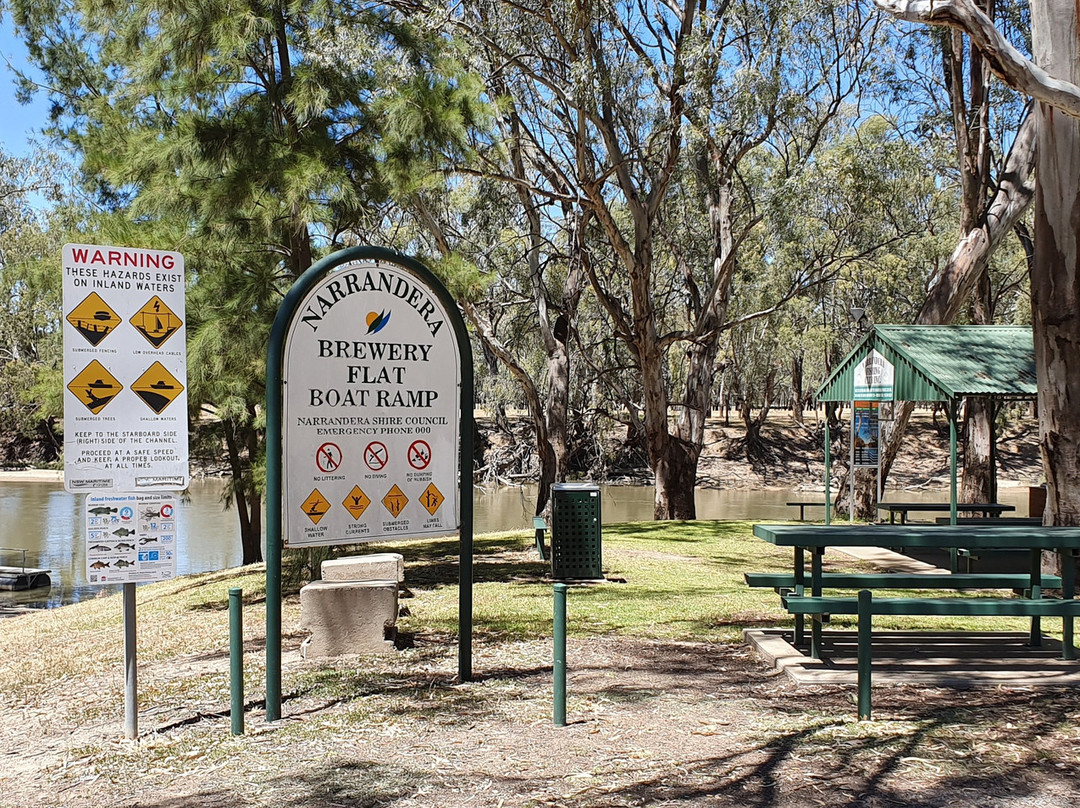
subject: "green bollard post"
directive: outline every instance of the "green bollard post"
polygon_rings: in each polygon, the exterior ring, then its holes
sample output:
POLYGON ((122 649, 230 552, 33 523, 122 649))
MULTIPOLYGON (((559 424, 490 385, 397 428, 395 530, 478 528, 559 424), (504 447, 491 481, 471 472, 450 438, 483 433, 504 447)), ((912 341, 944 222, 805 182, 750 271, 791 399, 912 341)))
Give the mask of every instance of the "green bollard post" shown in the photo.
POLYGON ((243 656, 242 599, 242 588, 230 588, 229 593, 230 657, 231 731, 233 735, 242 735, 244 731, 244 701, 243 656))
POLYGON ((554 725, 558 727, 566 727, 566 602, 567 584, 557 582, 554 586, 554 614, 553 637, 554 642, 553 667, 553 715, 554 725))
POLYGON ((857 666, 858 712, 860 720, 871 720, 871 670, 872 648, 872 594, 870 590, 861 590, 858 594, 858 626, 857 630, 858 640, 857 666))

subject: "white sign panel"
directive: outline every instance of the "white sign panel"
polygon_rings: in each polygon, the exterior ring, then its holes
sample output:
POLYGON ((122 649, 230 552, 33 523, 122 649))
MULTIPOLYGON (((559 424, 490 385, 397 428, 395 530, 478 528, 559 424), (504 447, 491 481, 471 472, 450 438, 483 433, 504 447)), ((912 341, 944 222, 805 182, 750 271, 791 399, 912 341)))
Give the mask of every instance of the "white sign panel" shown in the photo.
POLYGON ((295 313, 285 344, 283 405, 284 513, 285 541, 288 546, 326 545, 452 533, 459 525, 458 490, 460 360, 454 328, 439 298, 407 269, 384 261, 359 260, 334 268, 308 294, 295 313))
POLYGON ((86 579, 92 584, 130 583, 166 580, 175 577, 177 567, 176 546, 177 502, 175 496, 164 494, 91 494, 86 497, 86 579))
POLYGON ((63 250, 63 300, 65 467, 65 486, 70 492, 160 490, 182 490, 188 486, 188 452, 184 260, 180 253, 120 247, 68 244, 63 250))
POLYGON ((868 355, 854 367, 853 376, 854 399, 869 401, 891 401, 894 397, 894 366, 882 355, 872 348, 868 355))

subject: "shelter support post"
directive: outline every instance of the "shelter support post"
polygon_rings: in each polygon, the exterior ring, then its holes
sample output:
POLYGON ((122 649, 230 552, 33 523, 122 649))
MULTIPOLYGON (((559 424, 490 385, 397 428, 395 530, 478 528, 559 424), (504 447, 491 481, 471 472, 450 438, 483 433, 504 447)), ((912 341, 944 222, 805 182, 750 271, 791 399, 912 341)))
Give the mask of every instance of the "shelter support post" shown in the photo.
MULTIPOLYGON (((822 562, 825 548, 815 548, 811 550, 812 579, 811 594, 815 597, 819 597, 823 594, 821 584, 822 578, 822 562)), ((823 623, 821 619, 813 619, 811 626, 811 659, 821 659, 822 647, 822 635, 823 623)))
POLYGON ((855 457, 854 422, 855 404, 852 400, 850 413, 851 423, 851 427, 849 430, 849 464, 848 468, 849 480, 849 523, 854 523, 855 483, 855 457))
MULTIPOLYGON (((1033 585, 1029 596, 1034 599, 1041 597, 1041 579, 1042 551, 1038 549, 1031 549, 1030 554, 1030 571, 1033 582, 1040 582, 1039 585, 1033 585)), ((1031 618, 1029 638, 1029 645, 1033 647, 1041 647, 1042 642, 1041 625, 1041 617, 1035 616, 1031 618)))
POLYGON ((947 401, 950 435, 950 525, 957 525, 958 481, 957 468, 958 464, 957 429, 958 408, 956 398, 947 401))
POLYGON ((988 399, 989 437, 989 502, 994 503, 998 502, 997 449, 997 427, 996 423, 1000 405, 996 399, 988 399))
MULTIPOLYGON (((801 595, 805 592, 804 583, 804 549, 801 547, 794 547, 794 565, 796 593, 801 595)), ((801 648, 805 642, 805 615, 801 614, 795 614, 794 641, 795 646, 801 648)))
POLYGON ((825 525, 831 524, 831 436, 830 432, 828 408, 826 404, 826 414, 824 430, 824 476, 825 498, 825 525))

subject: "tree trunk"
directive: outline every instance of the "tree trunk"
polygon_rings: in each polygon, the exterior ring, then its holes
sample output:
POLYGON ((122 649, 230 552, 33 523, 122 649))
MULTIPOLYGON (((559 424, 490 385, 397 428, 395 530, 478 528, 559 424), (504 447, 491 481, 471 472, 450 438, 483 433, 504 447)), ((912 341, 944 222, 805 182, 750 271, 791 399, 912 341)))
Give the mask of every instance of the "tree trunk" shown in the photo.
POLYGON ((799 425, 804 425, 804 402, 805 398, 804 391, 804 361, 801 353, 792 359, 792 382, 791 386, 792 400, 792 420, 799 425))
MULTIPOLYGON (((554 456, 554 481, 565 481, 568 473, 570 453, 569 429, 571 360, 569 348, 577 311, 587 274, 585 267, 589 259, 586 232, 589 216, 578 209, 568 207, 564 209, 565 218, 570 224, 569 266, 562 290, 561 311, 544 337, 548 355, 549 384, 546 410, 547 414, 548 437, 554 456)), ((546 328, 547 315, 541 318, 542 328, 546 328)), ((544 505, 538 502, 536 513, 541 513, 544 505)))
POLYGON ((987 400, 980 398, 969 398, 966 405, 962 431, 963 453, 963 476, 958 500, 964 502, 990 502, 992 494, 992 465, 991 444, 992 436, 991 417, 993 413, 993 405, 987 400))
POLYGON ((654 512, 654 519, 696 519, 696 506, 695 495, 697 466, 700 452, 694 447, 672 436, 668 442, 666 452, 655 465, 656 493, 654 512))
POLYGON ((259 441, 253 431, 231 419, 227 419, 222 424, 230 470, 232 497, 238 513, 242 551, 242 563, 246 565, 262 561, 261 542, 261 498, 251 489, 250 469, 246 467, 240 452, 240 444, 238 433, 243 434, 243 444, 250 450, 251 443, 259 441))
MULTIPOLYGON (((1032 178, 1037 152, 1036 118, 1032 112, 1023 122, 1011 147, 994 196, 979 220, 979 226, 962 237, 937 281, 930 291, 916 319, 916 324, 934 325, 952 322, 978 284, 994 251, 1020 220, 1035 192, 1032 178)), ((895 409, 894 428, 888 440, 882 442, 881 453, 882 485, 886 480, 899 451, 913 407, 912 402, 898 402, 895 409)))
MULTIPOLYGON (((1035 256, 1031 279, 1032 313, 1037 374, 1040 442, 1047 485, 1046 525, 1080 525, 1080 277, 1080 122, 1041 102, 1035 110, 1038 117, 1038 157, 1035 208, 1035 256)), ((1059 0, 1031 0, 1033 54, 1035 63, 1057 79, 1080 85, 1080 38, 1076 4, 1059 0)))

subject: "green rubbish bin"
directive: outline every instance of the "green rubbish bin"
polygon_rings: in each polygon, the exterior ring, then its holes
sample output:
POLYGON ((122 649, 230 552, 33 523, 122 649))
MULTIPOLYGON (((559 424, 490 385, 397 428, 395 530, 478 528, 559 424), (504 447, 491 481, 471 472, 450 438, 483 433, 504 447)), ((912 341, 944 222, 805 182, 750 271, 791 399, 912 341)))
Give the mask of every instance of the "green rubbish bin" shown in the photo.
POLYGON ((551 556, 552 578, 556 580, 584 579, 589 580, 602 579, 601 511, 599 486, 585 483, 555 483, 552 488, 551 556))

